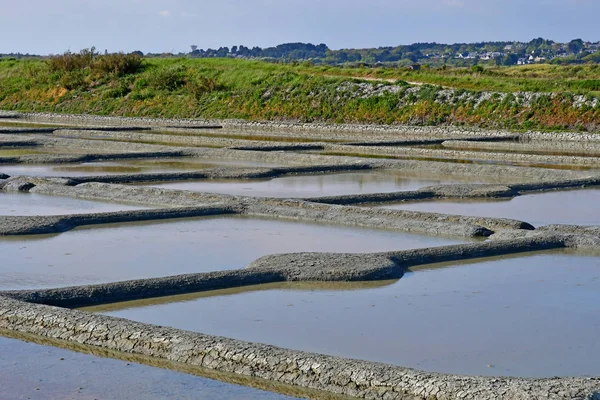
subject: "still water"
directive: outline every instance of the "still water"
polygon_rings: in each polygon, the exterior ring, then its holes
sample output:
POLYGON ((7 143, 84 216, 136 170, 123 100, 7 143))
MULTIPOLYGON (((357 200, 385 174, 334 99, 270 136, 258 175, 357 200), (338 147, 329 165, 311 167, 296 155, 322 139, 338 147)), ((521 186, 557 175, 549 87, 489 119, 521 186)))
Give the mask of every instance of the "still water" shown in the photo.
POLYGON ((23 216, 46 215, 61 215, 85 213, 95 213, 121 211, 140 209, 145 207, 139 206, 101 202, 65 197, 43 195, 27 193, 0 192, 0 216, 23 216))
POLYGON ((191 273, 242 268, 262 256, 276 253, 299 252, 375 252, 427 247, 461 243, 457 240, 390 231, 240 217, 217 217, 157 222, 107 225, 90 228, 80 228, 57 235, 18 237, 0 237, 0 252, 2 259, 0 266, 0 290, 34 288, 44 288, 99 283, 191 273))
POLYGON ((0 379, 2 399, 26 399, 37 400, 60 399, 88 400, 95 399, 151 400, 174 399, 204 400, 221 399, 248 399, 291 400, 291 397, 212 380, 196 376, 123 361, 104 358, 57 348, 0 337, 0 379))
POLYGON ((440 264, 414 270, 398 281, 375 284, 335 284, 317 285, 279 284, 203 293, 195 296, 184 296, 118 304, 90 309, 110 315, 138 321, 300 350, 388 363, 430 371, 461 374, 536 377, 600 375, 600 344, 600 258, 559 252, 545 252, 526 256, 475 260, 469 263, 440 264))
POLYGON ((71 164, 36 165, 32 164, 0 165, 0 172, 12 176, 16 175, 60 177, 95 176, 125 174, 181 172, 193 171, 211 168, 234 167, 246 168, 263 167, 275 167, 280 165, 267 163, 241 160, 230 160, 183 157, 173 157, 171 158, 151 158, 119 160, 71 164))
POLYGON ((196 181, 163 183, 152 185, 156 187, 214 193, 263 197, 277 197, 281 198, 298 197, 312 197, 370 193, 379 193, 416 190, 427 186, 456 183, 457 180, 416 178, 404 176, 398 173, 378 171, 370 171, 368 172, 357 172, 326 174, 289 176, 261 181, 196 181))
POLYGON ((575 190, 551 192, 520 196, 508 201, 480 201, 476 202, 468 201, 455 202, 451 201, 432 201, 413 203, 403 203, 381 206, 385 208, 473 216, 507 218, 520 220, 528 222, 535 226, 551 224, 600 225, 600 214, 598 206, 600 202, 600 190, 596 189, 588 190, 575 190))

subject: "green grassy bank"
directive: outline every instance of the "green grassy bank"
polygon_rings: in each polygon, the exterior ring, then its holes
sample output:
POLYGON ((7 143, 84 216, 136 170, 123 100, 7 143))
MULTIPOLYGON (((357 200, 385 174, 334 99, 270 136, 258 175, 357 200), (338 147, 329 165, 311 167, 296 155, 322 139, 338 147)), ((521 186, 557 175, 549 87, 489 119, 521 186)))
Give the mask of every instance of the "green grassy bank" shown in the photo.
POLYGON ((600 69, 598 65, 568 66, 545 65, 477 70, 467 69, 425 69, 418 71, 377 68, 348 69, 297 64, 276 64, 258 61, 227 59, 140 59, 120 55, 98 56, 85 53, 62 56, 53 60, 0 60, 0 109, 26 111, 179 118, 235 118, 251 120, 279 120, 322 121, 340 123, 369 123, 458 124, 516 129, 567 129, 596 131, 600 129, 600 105, 595 99, 600 96, 600 69), (405 82, 425 82, 427 85, 414 87, 405 82), (382 79, 382 81, 360 81, 360 77, 382 79), (522 92, 536 92, 543 93, 533 96, 522 92))

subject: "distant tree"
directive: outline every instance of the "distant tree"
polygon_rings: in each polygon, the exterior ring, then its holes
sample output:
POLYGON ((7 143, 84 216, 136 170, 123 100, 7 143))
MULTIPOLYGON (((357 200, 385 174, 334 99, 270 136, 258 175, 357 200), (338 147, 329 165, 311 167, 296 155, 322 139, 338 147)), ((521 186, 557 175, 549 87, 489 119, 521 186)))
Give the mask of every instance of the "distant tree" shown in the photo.
POLYGON ((576 39, 571 41, 570 41, 567 46, 567 47, 571 53, 576 54, 580 53, 583 48, 584 48, 584 44, 582 39, 576 39))
POLYGON ((238 51, 238 46, 232 46, 231 51, 231 53, 236 54, 238 51))
POLYGON ((519 57, 518 55, 513 53, 514 54, 508 54, 503 57, 498 57, 495 59, 496 65, 501 66, 507 66, 516 65, 518 61, 519 57))
POLYGON ((248 47, 241 45, 240 45, 238 49, 238 54, 242 56, 250 56, 251 54, 250 50, 248 47))
POLYGON ((354 52, 348 54, 348 61, 351 62, 357 62, 362 60, 362 56, 360 53, 354 52))
POLYGON ((406 54, 405 57, 411 61, 416 63, 420 58, 423 58, 423 56, 421 52, 417 50, 417 51, 406 54))
POLYGON ((192 45, 190 46, 192 51, 190 52, 195 53, 196 53, 198 49, 198 46, 196 45, 192 45))
POLYGON ((229 48, 227 47, 220 47, 216 52, 216 56, 219 57, 224 58, 225 56, 226 58, 229 53, 229 48))

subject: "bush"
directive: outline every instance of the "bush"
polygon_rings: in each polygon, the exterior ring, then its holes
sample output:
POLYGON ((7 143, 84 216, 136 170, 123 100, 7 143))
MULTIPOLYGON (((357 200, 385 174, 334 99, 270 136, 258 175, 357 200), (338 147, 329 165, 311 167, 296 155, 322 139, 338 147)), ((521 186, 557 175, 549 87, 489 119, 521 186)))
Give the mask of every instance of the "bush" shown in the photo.
POLYGON ((95 52, 95 48, 81 50, 79 53, 64 52, 64 54, 50 57, 47 61, 47 63, 51 72, 66 73, 78 70, 84 70, 88 69, 92 71, 97 75, 103 75, 114 74, 118 76, 133 74, 140 72, 143 66, 143 61, 139 54, 133 53, 128 54, 120 53, 99 55, 95 52))
POLYGON ((148 80, 144 78, 140 78, 136 80, 134 84, 134 89, 137 90, 141 90, 148 87, 149 85, 148 80))
POLYGON ((173 68, 162 68, 154 70, 150 76, 149 75, 148 84, 149 86, 157 90, 161 90, 172 91, 180 88, 184 86, 186 82, 184 71, 181 67, 175 67, 173 68))
POLYGON ((86 75, 84 71, 80 70, 72 70, 74 71, 67 72, 62 75, 59 81, 60 85, 64 88, 68 90, 84 89, 87 88, 86 75))
POLYGON ((438 92, 440 88, 438 87, 433 86, 429 85, 424 85, 419 89, 418 96, 420 100, 432 101, 435 101, 437 98, 438 92))
POLYGON ((130 93, 131 89, 127 83, 128 82, 121 82, 117 87, 107 90, 104 95, 105 98, 118 98, 123 97, 130 93))
POLYGON ((80 51, 80 53, 71 53, 69 50, 62 55, 52 56, 47 61, 50 71, 55 72, 65 73, 90 67, 92 63, 94 55, 94 48, 90 49, 85 49, 80 51))
POLYGON ((202 76, 200 76, 195 79, 187 81, 186 87, 191 94, 198 100, 203 94, 212 92, 220 88, 219 87, 215 79, 202 76))
POLYGON ((102 74, 113 74, 117 76, 121 76, 131 74, 135 74, 141 71, 143 66, 143 59, 137 54, 131 53, 129 54, 119 53, 109 54, 97 57, 92 65, 92 69, 96 72, 102 74))
POLYGON ((156 94, 153 89, 144 89, 140 91, 132 93, 131 98, 132 99, 137 101, 141 101, 154 98, 156 94))

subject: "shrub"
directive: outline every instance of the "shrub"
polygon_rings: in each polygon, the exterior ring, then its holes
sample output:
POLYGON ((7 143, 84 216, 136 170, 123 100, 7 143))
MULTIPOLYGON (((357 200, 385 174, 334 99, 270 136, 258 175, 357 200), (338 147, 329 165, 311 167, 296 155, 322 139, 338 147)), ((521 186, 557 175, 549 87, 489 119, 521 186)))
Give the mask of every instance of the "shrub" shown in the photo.
POLYGON ((141 101, 154 98, 156 94, 153 89, 144 89, 140 91, 132 93, 131 98, 132 99, 137 101, 141 101))
POLYGON ((220 88, 214 78, 209 78, 202 76, 198 77, 187 82, 186 87, 191 94, 198 100, 203 94, 211 92, 220 88))
POLYGON ((117 76, 120 76, 137 73, 141 71, 143 66, 143 60, 138 54, 132 53, 129 54, 119 53, 107 54, 96 58, 91 66, 93 70, 100 74, 113 74, 117 76))
POLYGON ((74 71, 87 69, 91 70, 97 75, 104 75, 113 74, 120 76, 140 72, 143 66, 143 61, 139 54, 133 53, 128 54, 120 53, 99 55, 95 52, 95 48, 81 50, 79 53, 72 53, 68 51, 63 54, 50 57, 47 62, 51 73, 66 73, 74 71))
POLYGON ((90 67, 93 61, 95 48, 85 49, 80 51, 80 53, 72 53, 68 51, 63 54, 50 57, 47 61, 49 68, 51 72, 59 72, 64 73, 84 69, 90 67))
POLYGON ((130 93, 131 89, 127 83, 128 82, 120 82, 120 83, 117 87, 107 90, 104 95, 105 98, 118 98, 123 97, 130 93))
POLYGON ((171 91, 175 90, 184 86, 186 82, 184 71, 181 67, 174 67, 172 68, 162 68, 154 70, 150 75, 148 79, 148 85, 153 88, 157 90, 162 90, 171 91))
POLYGON ((87 88, 86 75, 84 71, 80 70, 73 70, 63 74, 60 79, 59 82, 62 87, 68 90, 72 90, 81 89, 87 88))
POLYGON ((439 88, 434 86, 428 85, 423 85, 419 90, 418 96, 420 100, 433 101, 437 99, 439 88))
POLYGON ((149 85, 148 80, 144 78, 140 78, 136 80, 134 84, 134 89, 137 90, 141 90, 148 87, 149 85))

